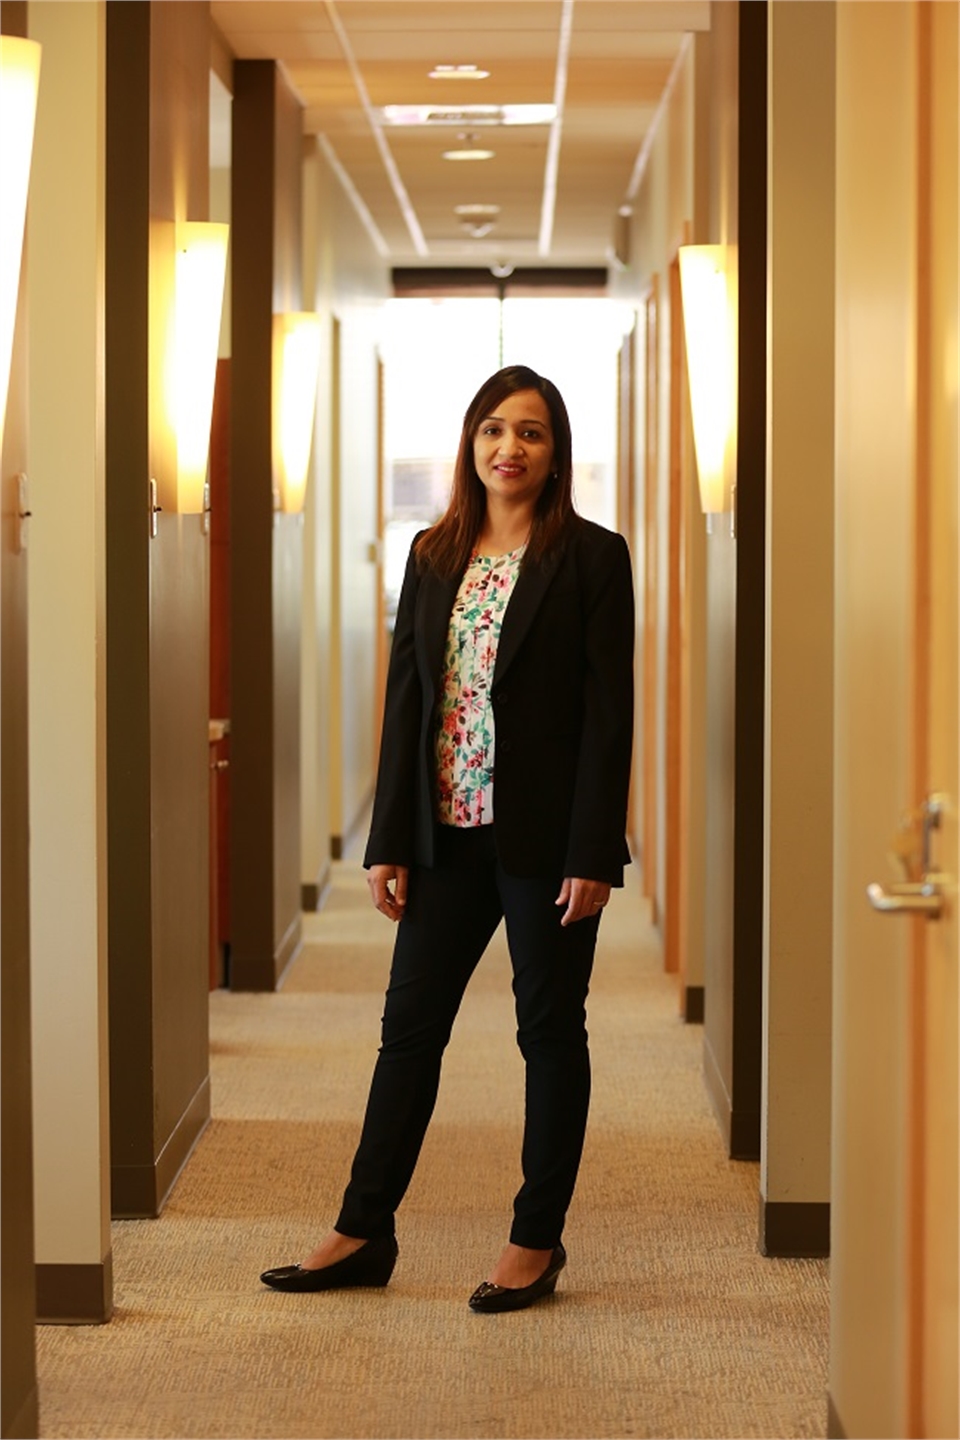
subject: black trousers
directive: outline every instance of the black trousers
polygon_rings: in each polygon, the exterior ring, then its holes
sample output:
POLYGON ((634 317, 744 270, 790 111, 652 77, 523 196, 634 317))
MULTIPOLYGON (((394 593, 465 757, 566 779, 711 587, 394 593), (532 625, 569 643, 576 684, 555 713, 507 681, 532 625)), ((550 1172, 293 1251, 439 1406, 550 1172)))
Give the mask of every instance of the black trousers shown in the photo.
POLYGON ((521 1160, 523 1183, 515 1198, 511 1240, 518 1245, 549 1250, 559 1242, 580 1162, 589 1103, 590 1075, 585 1006, 601 912, 564 928, 559 922, 564 910, 554 904, 563 880, 507 876, 497 858, 494 826, 466 829, 439 827, 436 864, 411 871, 406 912, 399 923, 382 1025, 382 1042, 373 1076, 362 1132, 336 1229, 361 1239, 393 1234, 395 1213, 411 1180, 438 1091, 442 1059, 466 986, 501 919, 505 918, 513 975, 519 1046, 525 1062, 525 1121, 521 1160))

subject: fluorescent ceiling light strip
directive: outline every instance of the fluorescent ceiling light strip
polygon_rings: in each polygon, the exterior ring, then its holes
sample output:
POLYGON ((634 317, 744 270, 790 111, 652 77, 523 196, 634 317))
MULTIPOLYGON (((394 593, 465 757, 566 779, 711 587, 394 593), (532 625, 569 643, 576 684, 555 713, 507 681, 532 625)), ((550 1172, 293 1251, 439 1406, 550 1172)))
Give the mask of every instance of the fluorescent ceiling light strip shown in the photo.
POLYGON ((556 106, 552 104, 506 104, 502 105, 466 105, 460 106, 422 105, 386 105, 379 113, 382 123, 392 126, 483 126, 550 125, 556 117, 556 106))
POLYGON ((546 257, 550 254, 555 213, 557 181, 564 105, 572 27, 574 0, 564 0, 561 18, 554 95, 556 117, 552 123, 547 148, 538 250, 540 257, 546 257))
POLYGON ((316 138, 326 158, 380 255, 385 258, 389 258, 390 250, 365 203, 356 188, 351 178, 340 161, 327 137, 320 132, 316 138))
POLYGON ((626 200, 632 203, 639 191, 649 160, 658 129, 669 102, 693 38, 688 32, 683 39, 668 80, 637 157, 626 194, 626 200))
POLYGON ((365 112, 398 204, 418 255, 427 256, 429 251, 421 228, 391 152, 382 131, 344 28, 337 11, 333 0, 326 0, 327 11, 365 112))

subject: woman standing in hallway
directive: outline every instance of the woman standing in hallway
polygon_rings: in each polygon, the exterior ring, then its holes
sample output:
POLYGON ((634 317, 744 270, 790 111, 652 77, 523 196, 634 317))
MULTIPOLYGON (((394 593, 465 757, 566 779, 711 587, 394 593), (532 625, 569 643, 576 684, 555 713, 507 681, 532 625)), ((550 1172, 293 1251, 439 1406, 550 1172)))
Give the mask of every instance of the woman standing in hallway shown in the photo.
POLYGON ((398 1254, 394 1215, 410 1182, 437 1094, 442 1056, 467 983, 501 919, 505 918, 526 1082, 522 1174, 508 1243, 493 1270, 468 1300, 474 1311, 520 1310, 553 1290, 566 1259, 561 1236, 581 1157, 591 1083, 584 1009, 600 919, 612 886, 622 886, 632 729, 633 599, 628 549, 623 538, 575 515, 572 497, 572 443, 566 407, 555 385, 525 366, 501 369, 481 387, 465 414, 450 503, 442 519, 413 542, 400 597, 388 676, 380 765, 365 863, 373 905, 398 926, 378 1056, 358 1148, 336 1226, 301 1264, 266 1271, 260 1278, 275 1289, 300 1291, 387 1284, 398 1254))

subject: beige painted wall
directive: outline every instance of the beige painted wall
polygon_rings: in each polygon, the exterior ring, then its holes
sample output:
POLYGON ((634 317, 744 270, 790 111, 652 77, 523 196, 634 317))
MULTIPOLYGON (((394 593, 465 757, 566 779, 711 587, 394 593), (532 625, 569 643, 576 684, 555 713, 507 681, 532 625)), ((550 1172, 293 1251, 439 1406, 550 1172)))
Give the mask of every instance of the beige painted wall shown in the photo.
POLYGON ((331 648, 333 591, 330 558, 332 543, 332 480, 333 320, 329 305, 324 303, 329 285, 330 245, 324 245, 322 223, 330 198, 330 177, 315 141, 305 140, 303 190, 303 302, 319 311, 323 333, 311 470, 304 506, 304 557, 301 647, 301 880, 304 887, 313 887, 318 900, 329 879, 331 822, 331 648))
POLYGON ((38 1264, 100 1264, 110 1249, 106 909, 103 356, 104 134, 104 5, 53 2, 30 9, 30 34, 43 44, 43 73, 32 179, 29 270, 31 453, 31 520, 29 580, 32 951, 36 1256, 38 1264))
POLYGON ((834 4, 780 0, 769 7, 767 540, 765 756, 764 1041, 761 1110, 761 1193, 767 1205, 830 1201, 830 1094, 833 820, 834 145, 834 4))
MULTIPOLYGON (((658 521, 656 670, 657 682, 657 912, 662 916, 665 904, 665 823, 668 533, 670 477, 670 265, 689 227, 691 238, 703 238, 709 194, 702 160, 697 159, 698 90, 701 112, 706 92, 709 35, 690 36, 677 68, 669 100, 661 111, 645 170, 633 205, 629 269, 611 277, 611 295, 638 307, 656 277, 659 299, 657 318, 659 366, 655 484, 658 521)), ((682 825, 688 870, 683 931, 686 936, 686 984, 703 985, 706 744, 704 684, 706 661, 706 552, 703 522, 694 510, 695 470, 688 445, 683 484, 693 513, 686 537, 688 650, 684 658, 691 703, 687 719, 685 762, 688 768, 689 793, 682 825)), ((637 491, 633 510, 641 527, 644 513, 645 391, 643 329, 638 334, 634 469, 637 491)), ((643 697, 638 695, 635 788, 641 784, 643 697)), ((643 531, 636 538, 638 596, 642 586, 643 531)), ((638 629, 637 676, 644 674, 643 628, 638 629)))
MULTIPOLYGON (((705 1006, 705 1063, 723 1125, 730 1124, 735 1102, 734 1023, 735 994, 734 935, 735 774, 735 686, 738 548, 729 524, 719 517, 706 538, 706 582, 708 598, 708 639, 705 666, 706 757, 705 802, 705 910, 710 919, 704 934, 705 1006)), ((705 238, 711 243, 738 244, 739 6, 715 1, 711 9, 710 173, 710 219, 705 238)))
POLYGON ((909 1165, 907 1016, 910 1010, 910 922, 872 914, 863 897, 867 882, 893 880, 888 855, 899 815, 912 804, 912 742, 906 695, 912 641, 913 570, 905 537, 913 534, 914 426, 906 402, 914 386, 916 243, 913 209, 901 199, 916 187, 916 33, 912 4, 840 4, 837 8, 837 464, 836 525, 837 529, 835 1034, 830 1395, 848 1436, 911 1435, 905 1353, 908 1311, 905 1175, 909 1165))
MULTIPOLYGON (((231 182, 230 169, 211 168, 209 178, 209 219, 214 222, 229 224, 231 215, 230 186, 231 182)), ((228 246, 227 276, 225 280, 218 351, 218 358, 229 358, 231 354, 231 290, 229 280, 230 255, 228 246)))
POLYGON ((304 148, 304 291, 324 320, 325 340, 320 381, 312 477, 305 518, 302 733, 304 790, 302 833, 302 878, 312 886, 324 875, 332 835, 346 840, 363 820, 374 782, 378 717, 376 713, 377 594, 375 557, 377 498, 379 482, 377 344, 380 306, 391 292, 389 271, 320 146, 311 140, 304 148))
MULTIPOLYGON (((4 1436, 36 1436, 39 1432, 35 1339, 36 1277, 34 1253, 31 1074, 31 1027, 28 844, 27 582, 28 554, 18 548, 20 499, 17 476, 29 467, 26 279, 21 270, 6 408, 0 412, 0 783, 0 974, 2 1042, 0 1048, 3 1094, 0 1179, 0 1241, 4 1281, 0 1290, 3 1383, 0 1389, 0 1430, 4 1436)), ((6 2, 0 14, 0 33, 22 37, 27 35, 26 4, 6 2)))

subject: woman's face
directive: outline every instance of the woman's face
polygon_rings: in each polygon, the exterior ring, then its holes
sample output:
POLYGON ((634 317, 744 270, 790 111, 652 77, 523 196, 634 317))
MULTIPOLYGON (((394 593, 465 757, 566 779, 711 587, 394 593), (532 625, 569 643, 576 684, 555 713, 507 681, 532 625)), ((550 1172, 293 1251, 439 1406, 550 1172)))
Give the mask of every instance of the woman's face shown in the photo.
POLYGON ((482 418, 475 434, 473 448, 476 472, 487 492, 488 502, 495 497, 513 503, 535 504, 545 486, 553 465, 554 443, 549 410, 545 399, 536 390, 521 390, 507 396, 496 405, 492 413, 482 418))

